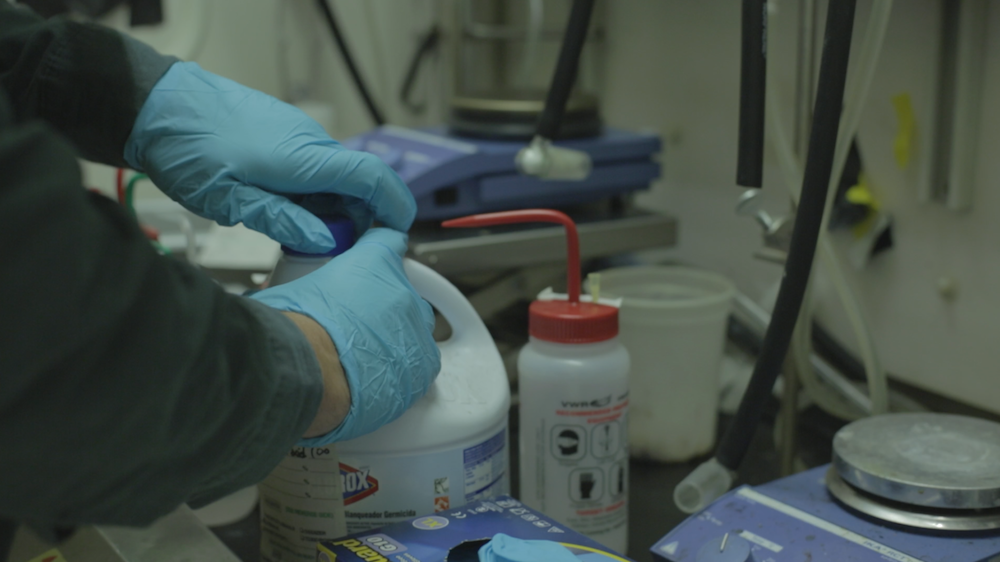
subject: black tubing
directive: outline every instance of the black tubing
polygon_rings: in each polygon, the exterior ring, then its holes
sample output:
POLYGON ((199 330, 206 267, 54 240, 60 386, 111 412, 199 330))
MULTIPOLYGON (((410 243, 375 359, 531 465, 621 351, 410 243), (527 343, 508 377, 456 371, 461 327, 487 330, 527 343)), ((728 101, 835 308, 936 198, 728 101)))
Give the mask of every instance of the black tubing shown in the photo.
POLYGON ((434 25, 422 39, 410 62, 399 93, 399 101, 413 113, 422 113, 427 106, 423 103, 418 103, 413 101, 411 97, 412 93, 421 65, 422 61, 436 49, 439 42, 441 33, 437 25, 434 25))
POLYGON ((734 419, 723 438, 716 452, 718 462, 731 470, 737 470, 749 447, 762 414, 762 410, 783 364, 809 279, 823 215, 831 173, 843 98, 853 27, 856 0, 837 0, 829 2, 812 128, 800 200, 783 277, 776 303, 751 380, 734 419))
POLYGON ((320 9, 337 46, 351 75, 356 87, 366 106, 371 117, 378 127, 386 123, 382 113, 374 101, 361 75, 330 6, 326 0, 315 0, 320 9))
POLYGON ((766 0, 743 0, 742 9, 741 64, 737 176, 737 185, 758 188, 762 186, 765 124, 765 114, 767 27, 766 0))
POLYGON ((594 0, 574 0, 556 67, 546 99, 545 105, 539 120, 536 135, 546 139, 554 139, 558 133, 569 97, 577 75, 579 59, 585 42, 593 9, 594 0))

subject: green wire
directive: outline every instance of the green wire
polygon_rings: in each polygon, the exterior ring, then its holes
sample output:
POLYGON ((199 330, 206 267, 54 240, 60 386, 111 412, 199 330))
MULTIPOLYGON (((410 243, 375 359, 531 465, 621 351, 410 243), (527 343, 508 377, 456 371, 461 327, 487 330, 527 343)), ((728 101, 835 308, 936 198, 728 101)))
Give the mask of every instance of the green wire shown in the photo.
POLYGON ((161 255, 170 255, 172 252, 168 247, 161 243, 155 240, 151 240, 152 245, 154 246, 161 255))
POLYGON ((125 189, 125 206, 134 217, 136 214, 133 201, 134 201, 134 190, 137 182, 144 179, 148 179, 148 175, 139 173, 133 176, 129 181, 125 189))
POLYGON ((172 252, 168 247, 161 243, 157 241, 152 241, 153 246, 158 250, 161 255, 170 255, 172 252))

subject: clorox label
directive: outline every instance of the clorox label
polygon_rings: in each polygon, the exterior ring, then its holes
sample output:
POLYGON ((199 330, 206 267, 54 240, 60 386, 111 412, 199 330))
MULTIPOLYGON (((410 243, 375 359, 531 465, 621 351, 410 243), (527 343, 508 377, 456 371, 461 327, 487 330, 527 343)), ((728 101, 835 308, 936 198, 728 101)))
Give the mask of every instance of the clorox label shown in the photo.
POLYGON ((355 468, 344 463, 339 463, 342 485, 344 502, 344 506, 353 504, 376 493, 379 488, 379 483, 377 479, 370 475, 370 468, 366 467, 362 468, 355 468))
POLYGON ((457 508, 470 502, 505 494, 508 490, 507 467, 507 429, 502 425, 483 439, 475 440, 454 448, 436 452, 407 455, 353 455, 344 449, 340 451, 340 470, 348 533, 357 533, 386 525, 457 508))

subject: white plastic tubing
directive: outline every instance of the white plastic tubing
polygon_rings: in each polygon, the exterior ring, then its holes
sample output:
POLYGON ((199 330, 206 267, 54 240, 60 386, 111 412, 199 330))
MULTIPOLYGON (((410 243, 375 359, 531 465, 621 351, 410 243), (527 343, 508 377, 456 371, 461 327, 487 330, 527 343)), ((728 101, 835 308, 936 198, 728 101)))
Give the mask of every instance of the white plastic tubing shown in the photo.
MULTIPOLYGON (((871 406, 871 412, 862 412, 832 391, 817 379, 810 361, 812 331, 811 320, 815 309, 811 297, 811 290, 807 293, 793 337, 793 355, 797 370, 805 388, 818 405, 832 414, 845 419, 854 419, 869 414, 875 415, 888 412, 888 391, 886 375, 878 358, 872 333, 864 317, 859 300, 848 280, 828 233, 827 225, 850 148, 858 129, 862 112, 875 71, 891 12, 893 0, 874 0, 862 45, 852 72, 849 76, 844 108, 840 123, 829 192, 819 242, 819 256, 846 314, 858 343, 866 373, 871 406)), ((767 116, 771 140, 776 151, 780 169, 793 200, 797 205, 803 173, 781 121, 779 113, 780 104, 773 83, 769 83, 767 116)))

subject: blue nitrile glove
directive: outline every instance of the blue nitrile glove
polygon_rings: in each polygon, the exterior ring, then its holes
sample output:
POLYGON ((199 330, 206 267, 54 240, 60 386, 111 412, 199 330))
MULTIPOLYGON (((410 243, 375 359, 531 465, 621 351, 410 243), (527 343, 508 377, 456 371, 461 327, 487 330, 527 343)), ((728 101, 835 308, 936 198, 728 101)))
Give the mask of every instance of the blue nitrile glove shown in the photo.
POLYGON ((364 234, 353 247, 314 272, 290 282, 255 293, 250 297, 277 309, 305 314, 321 325, 333 339, 351 391, 351 407, 344 421, 329 434, 300 441, 304 446, 318 446, 354 438, 373 431, 397 418, 427 391, 440 369, 440 354, 432 334, 435 322, 432 308, 416 292, 405 275, 401 258, 407 247, 405 234, 385 228, 374 228, 364 234))
POLYGON ((479 562, 579 562, 578 558, 564 546, 556 542, 541 540, 525 540, 512 537, 502 533, 498 533, 478 551, 479 562))
POLYGON ((141 109, 125 148, 124 158, 134 169, 145 172, 160 189, 192 212, 227 226, 240 222, 296 250, 318 254, 334 248, 334 240, 320 220, 286 197, 302 194, 327 193, 341 195, 338 213, 352 218, 362 231, 370 226, 373 218, 396 230, 408 231, 417 210, 411 191, 391 168, 372 154, 347 150, 328 136, 321 126, 300 110, 277 99, 201 69, 196 63, 175 63, 155 85, 141 109))

